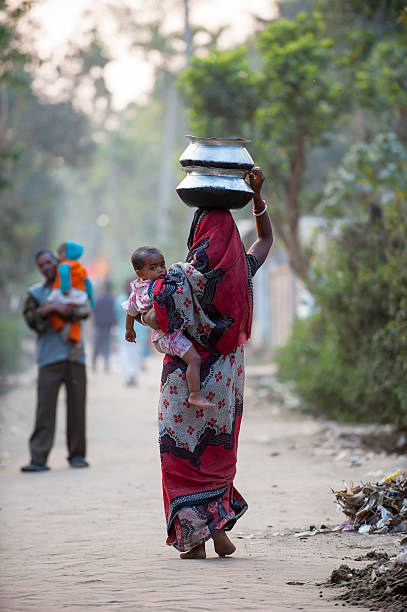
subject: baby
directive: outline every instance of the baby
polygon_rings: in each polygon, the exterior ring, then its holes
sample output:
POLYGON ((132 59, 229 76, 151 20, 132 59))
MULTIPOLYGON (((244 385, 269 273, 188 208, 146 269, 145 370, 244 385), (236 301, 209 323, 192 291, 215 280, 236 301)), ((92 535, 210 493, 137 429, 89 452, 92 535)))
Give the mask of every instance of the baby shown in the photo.
MULTIPOLYGON (((55 279, 52 290, 46 301, 55 302, 60 302, 74 306, 78 306, 82 305, 89 299, 91 306, 94 306, 92 285, 87 276, 86 268, 78 261, 83 252, 83 246, 74 242, 65 242, 59 246, 57 251, 59 262, 55 279)), ((70 341, 75 344, 81 340, 80 321, 75 321, 68 323, 59 314, 53 313, 50 316, 50 322, 54 331, 60 331, 64 341, 70 341)))
MULTIPOLYGON (((143 315, 153 307, 152 300, 148 294, 149 287, 152 282, 165 277, 167 271, 163 255, 156 247, 144 246, 135 250, 131 257, 132 264, 139 278, 131 283, 132 292, 128 300, 124 301, 122 306, 126 312, 126 328, 125 339, 130 342, 136 342, 136 333, 134 329, 134 320, 138 314, 143 315)), ((214 404, 205 399, 201 393, 200 386, 200 373, 201 359, 191 341, 180 331, 166 333, 160 330, 152 330, 152 341, 159 352, 179 357, 187 364, 186 376, 189 392, 188 402, 199 407, 213 407, 214 404)))

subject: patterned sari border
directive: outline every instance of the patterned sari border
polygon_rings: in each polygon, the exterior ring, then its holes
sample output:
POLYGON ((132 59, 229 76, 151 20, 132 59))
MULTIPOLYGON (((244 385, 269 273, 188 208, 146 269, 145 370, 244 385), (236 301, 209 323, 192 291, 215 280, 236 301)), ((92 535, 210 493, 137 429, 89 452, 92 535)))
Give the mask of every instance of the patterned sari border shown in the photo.
POLYGON ((228 485, 219 489, 204 491, 187 495, 179 496, 173 499, 170 503, 170 511, 167 523, 167 532, 169 535, 173 520, 180 510, 186 507, 192 507, 192 506, 205 504, 218 497, 223 495, 227 489, 228 485))

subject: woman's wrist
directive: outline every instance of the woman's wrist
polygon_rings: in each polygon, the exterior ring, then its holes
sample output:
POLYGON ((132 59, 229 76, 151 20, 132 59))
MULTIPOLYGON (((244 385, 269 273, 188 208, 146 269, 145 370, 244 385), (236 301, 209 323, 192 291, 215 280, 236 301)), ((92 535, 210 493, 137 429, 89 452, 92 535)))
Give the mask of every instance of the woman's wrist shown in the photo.
POLYGON ((265 205, 261 211, 256 213, 254 209, 252 214, 256 217, 259 217, 266 213, 267 209, 267 204, 265 204, 265 205))
POLYGON ((263 212, 267 207, 265 200, 259 196, 260 197, 254 199, 253 204, 253 214, 258 214, 263 212))

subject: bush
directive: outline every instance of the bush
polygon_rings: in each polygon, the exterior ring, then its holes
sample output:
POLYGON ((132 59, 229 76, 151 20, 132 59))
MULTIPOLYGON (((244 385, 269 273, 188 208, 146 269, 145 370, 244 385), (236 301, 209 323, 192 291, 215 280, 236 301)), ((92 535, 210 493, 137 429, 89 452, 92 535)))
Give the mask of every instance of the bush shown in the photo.
POLYGON ((286 381, 294 381, 296 392, 303 401, 304 408, 316 415, 335 419, 340 418, 347 420, 352 413, 352 406, 338 390, 343 388, 344 383, 340 357, 337 351, 338 341, 335 337, 335 329, 327 333, 325 322, 318 314, 306 319, 298 319, 295 323, 290 341, 279 352, 277 359, 279 370, 279 378, 286 381))
POLYGON ((23 331, 22 330, 22 326, 21 317, 17 315, 8 313, 0 313, 0 345, 1 349, 0 354, 0 382, 8 373, 16 371, 18 367, 21 351, 20 345, 23 331))
POLYGON ((316 270, 314 295, 317 306, 316 313, 308 319, 297 322, 288 344, 280 350, 277 360, 281 379, 294 381, 296 391, 308 409, 315 414, 345 420, 393 423, 407 429, 407 230, 405 222, 407 215, 407 205, 398 203, 391 206, 383 219, 346 227, 337 241, 324 256, 316 270))

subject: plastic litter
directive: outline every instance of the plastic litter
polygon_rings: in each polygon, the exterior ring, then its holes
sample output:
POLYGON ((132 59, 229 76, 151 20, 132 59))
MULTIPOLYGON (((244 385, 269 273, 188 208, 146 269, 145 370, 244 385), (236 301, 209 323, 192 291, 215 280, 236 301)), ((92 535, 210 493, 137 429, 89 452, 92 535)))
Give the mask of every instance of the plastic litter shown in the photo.
POLYGON ((394 480, 401 474, 401 470, 400 468, 393 474, 391 474, 387 476, 387 477, 383 479, 385 483, 386 482, 391 482, 389 481, 394 480))
POLYGON ((398 562, 407 564, 407 547, 400 552, 400 553, 394 557, 392 557, 391 556, 390 561, 394 562, 398 562))
POLYGON ((341 526, 342 531, 356 531, 360 533, 399 533, 407 531, 407 474, 399 469, 394 473, 389 475, 376 483, 364 483, 354 486, 345 483, 345 489, 340 491, 333 491, 338 506, 348 518, 341 526))
POLYGON ((293 534, 295 536, 293 537, 302 538, 306 538, 314 536, 318 534, 322 534, 333 533, 341 530, 341 527, 339 526, 332 528, 330 528, 322 524, 320 528, 313 527, 306 531, 293 534))

